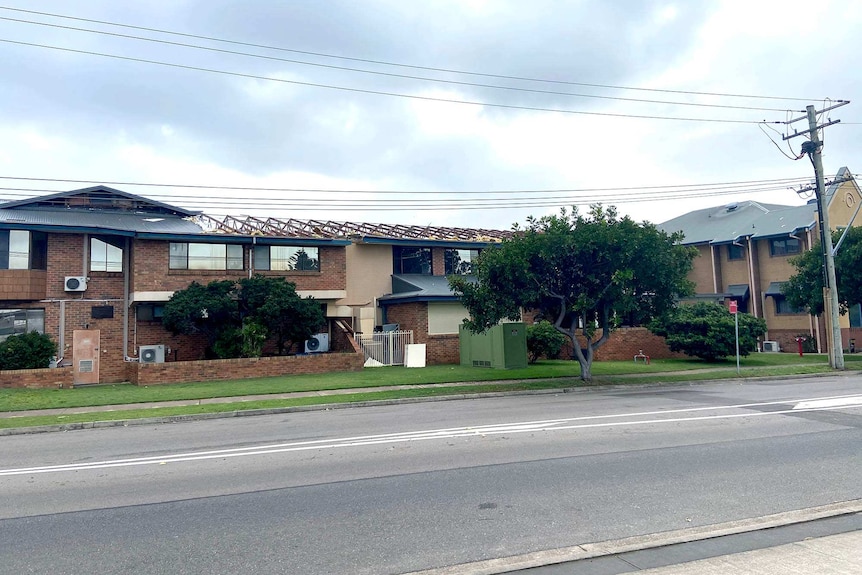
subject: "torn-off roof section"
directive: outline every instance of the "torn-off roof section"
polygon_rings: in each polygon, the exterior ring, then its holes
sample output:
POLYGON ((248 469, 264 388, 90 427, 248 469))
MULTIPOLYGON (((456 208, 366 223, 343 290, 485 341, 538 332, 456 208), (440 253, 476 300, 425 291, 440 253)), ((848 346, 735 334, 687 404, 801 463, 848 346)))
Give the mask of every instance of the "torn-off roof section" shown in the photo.
POLYGON ((392 224, 379 224, 310 220, 226 216, 219 218, 203 215, 195 219, 207 231, 215 233, 302 238, 348 238, 360 241, 364 239, 421 240, 494 243, 513 236, 513 232, 487 229, 461 228, 433 226, 416 226, 392 224))
POLYGON ((816 205, 812 204, 786 208, 769 212, 755 222, 752 237, 756 239, 792 234, 798 231, 812 229, 816 222, 816 205))
POLYGON ((0 204, 0 210, 9 210, 26 209, 30 210, 45 209, 62 209, 79 211, 88 210, 96 211, 156 214, 184 217, 196 216, 200 213, 155 201, 102 185, 21 200, 7 202, 0 204))
POLYGON ((786 205, 766 204, 750 201, 729 203, 723 206, 697 210, 659 224, 658 228, 668 233, 673 233, 681 231, 684 235, 683 244, 718 243, 725 243, 734 241, 741 237, 753 236, 757 231, 756 223, 765 215, 774 210, 781 210, 791 207, 786 205))

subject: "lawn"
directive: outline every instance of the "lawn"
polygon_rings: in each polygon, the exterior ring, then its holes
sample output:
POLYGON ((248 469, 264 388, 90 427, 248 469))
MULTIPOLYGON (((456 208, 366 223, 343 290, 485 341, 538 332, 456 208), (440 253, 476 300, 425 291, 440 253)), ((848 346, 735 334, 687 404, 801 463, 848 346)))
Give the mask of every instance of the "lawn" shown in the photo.
MULTIPOLYGON (((367 369, 357 372, 306 375, 141 387, 129 384, 104 385, 71 389, 46 390, 0 389, 0 411, 18 411, 39 409, 113 405, 273 394, 293 392, 467 382, 478 383, 474 390, 495 391, 499 389, 558 388, 582 385, 577 362, 557 360, 540 362, 523 369, 501 370, 477 368, 455 365, 430 366, 420 369, 397 367, 367 369), (480 384, 497 381, 504 382, 498 385, 480 384)), ((695 359, 654 360, 650 365, 625 361, 596 362, 593 366, 594 384, 614 384, 674 381, 736 377, 736 359, 710 363, 695 359)), ((795 373, 813 373, 829 371, 825 355, 810 354, 800 358, 794 354, 755 354, 741 360, 742 376, 777 376, 795 373)), ((394 393, 401 397, 411 396, 411 392, 423 394, 442 393, 428 390, 392 390, 385 394, 375 393, 374 398, 383 398, 394 393)), ((854 363, 862 361, 862 356, 847 356, 848 367, 852 369, 854 363)), ((450 393, 465 393, 465 387, 443 387, 450 393)), ((243 402, 243 409, 252 407, 254 402, 243 402)), ((284 399, 262 400, 285 403, 284 399)), ((346 395, 335 400, 326 401, 345 401, 346 395)), ((323 398, 310 398, 320 403, 323 398)))

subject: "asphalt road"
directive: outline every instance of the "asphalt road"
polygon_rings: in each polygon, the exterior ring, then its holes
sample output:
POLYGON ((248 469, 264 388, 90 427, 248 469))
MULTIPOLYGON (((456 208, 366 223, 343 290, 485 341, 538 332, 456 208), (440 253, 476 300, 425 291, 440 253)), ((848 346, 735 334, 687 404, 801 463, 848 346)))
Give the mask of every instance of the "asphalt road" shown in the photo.
POLYGON ((0 437, 0 573, 170 573, 392 574, 758 516, 862 497, 862 378, 848 376, 767 382, 709 384, 448 401, 158 425, 0 437))

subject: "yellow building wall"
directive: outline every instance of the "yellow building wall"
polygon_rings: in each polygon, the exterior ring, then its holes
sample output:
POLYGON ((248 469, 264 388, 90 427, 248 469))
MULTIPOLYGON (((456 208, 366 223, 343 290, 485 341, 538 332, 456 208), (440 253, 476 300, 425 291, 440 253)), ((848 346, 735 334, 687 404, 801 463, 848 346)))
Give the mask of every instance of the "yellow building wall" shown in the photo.
POLYGON ((698 254, 693 263, 693 268, 688 278, 695 283, 695 293, 715 293, 713 281, 713 272, 712 263, 711 246, 707 245, 697 245, 698 254))

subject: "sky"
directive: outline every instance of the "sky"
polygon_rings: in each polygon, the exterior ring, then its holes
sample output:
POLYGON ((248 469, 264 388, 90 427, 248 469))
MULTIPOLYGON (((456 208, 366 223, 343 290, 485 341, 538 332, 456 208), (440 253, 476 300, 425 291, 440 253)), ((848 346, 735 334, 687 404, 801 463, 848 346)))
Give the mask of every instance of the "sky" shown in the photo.
POLYGON ((809 104, 820 110, 844 99, 852 102, 819 115, 819 122, 842 121, 821 130, 826 178, 843 166, 862 172, 862 75, 858 71, 862 34, 862 2, 769 0, 270 0, 150 0, 142 3, 107 0, 0 0, 0 200, 12 200, 103 184, 207 214, 501 229, 575 205, 608 204, 637 220, 659 223, 693 210, 747 200, 799 206, 809 198, 793 189, 814 181, 808 156, 794 160, 805 137, 783 141, 781 136, 808 129, 804 111, 809 104))

